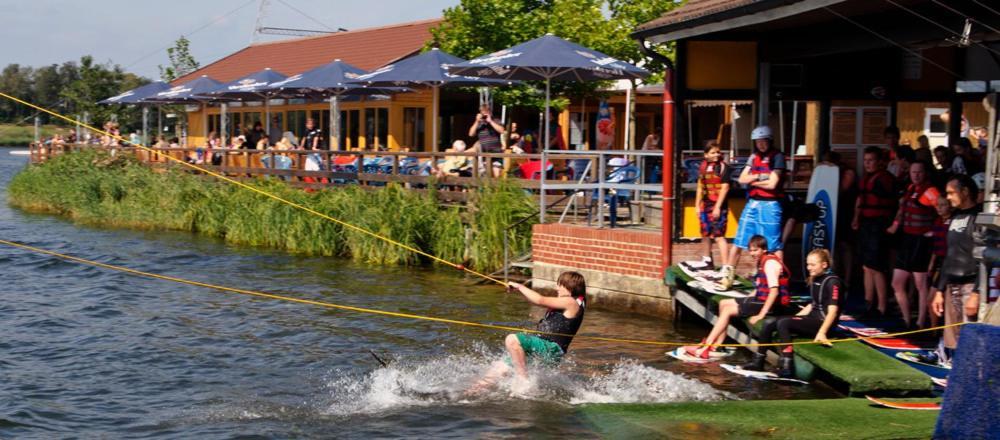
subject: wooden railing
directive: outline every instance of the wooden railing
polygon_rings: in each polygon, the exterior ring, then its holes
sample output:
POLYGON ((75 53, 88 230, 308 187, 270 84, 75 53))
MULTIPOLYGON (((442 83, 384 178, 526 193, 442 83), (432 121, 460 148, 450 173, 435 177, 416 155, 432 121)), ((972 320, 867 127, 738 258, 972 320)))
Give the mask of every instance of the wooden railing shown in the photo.
MULTIPOLYGON (((536 194, 541 186, 541 173, 547 176, 546 184, 550 185, 578 179, 566 165, 568 159, 587 159, 596 160, 599 156, 546 154, 546 161, 552 164, 552 170, 538 172, 534 179, 517 176, 514 171, 527 162, 542 160, 540 154, 424 152, 378 151, 279 150, 183 148, 153 148, 149 150, 126 146, 112 147, 82 144, 65 144, 52 146, 31 146, 31 163, 41 163, 52 157, 69 151, 87 148, 112 150, 117 154, 132 154, 139 160, 153 167, 180 166, 175 161, 186 161, 193 157, 202 157, 202 163, 195 163, 200 168, 221 173, 236 179, 246 179, 262 176, 271 176, 285 179, 290 185, 314 189, 342 185, 383 186, 391 181, 419 191, 435 184, 441 201, 464 201, 468 195, 468 189, 494 181, 493 162, 503 163, 501 179, 516 179, 519 186, 536 194), (448 156, 468 157, 473 165, 468 170, 469 176, 455 176, 433 177, 428 170, 448 156), (309 156, 318 157, 323 170, 306 170, 306 163, 309 156), (276 168, 274 164, 279 156, 289 157, 293 164, 287 169, 276 168)), ((562 194, 549 194, 544 198, 550 202, 560 198, 562 194)), ((589 172, 595 180, 598 167, 592 166, 589 172)))

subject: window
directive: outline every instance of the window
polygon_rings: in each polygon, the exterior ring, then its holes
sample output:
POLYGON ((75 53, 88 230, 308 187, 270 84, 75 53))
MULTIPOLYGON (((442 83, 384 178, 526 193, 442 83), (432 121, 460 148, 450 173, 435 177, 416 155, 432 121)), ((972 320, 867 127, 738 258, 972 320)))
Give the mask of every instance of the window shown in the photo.
POLYGON ((292 132, 301 142, 301 137, 305 135, 305 131, 306 111, 300 110, 296 111, 287 111, 287 121, 286 130, 292 132))
POLYGON ((208 133, 214 132, 218 135, 221 125, 221 120, 219 114, 212 115, 208 115, 208 133))
POLYGON ((374 109, 370 108, 365 110, 365 126, 366 130, 365 135, 365 149, 384 149, 387 147, 388 125, 388 109, 384 108, 378 108, 374 109))
POLYGON ((252 130, 256 123, 260 122, 263 127, 263 115, 259 112, 247 112, 242 114, 243 124, 244 134, 245 134, 252 130))
POLYGON ((358 137, 359 129, 359 117, 360 113, 358 109, 357 110, 341 111, 341 116, 340 127, 341 131, 340 136, 340 145, 342 150, 347 150, 359 147, 358 137))
POLYGON ((425 123, 425 115, 424 108, 404 108, 403 125, 403 147, 409 147, 411 151, 425 151, 424 143, 425 123))
POLYGON ((228 133, 227 140, 246 133, 246 128, 242 124, 242 113, 231 113, 227 115, 228 123, 227 127, 228 133))

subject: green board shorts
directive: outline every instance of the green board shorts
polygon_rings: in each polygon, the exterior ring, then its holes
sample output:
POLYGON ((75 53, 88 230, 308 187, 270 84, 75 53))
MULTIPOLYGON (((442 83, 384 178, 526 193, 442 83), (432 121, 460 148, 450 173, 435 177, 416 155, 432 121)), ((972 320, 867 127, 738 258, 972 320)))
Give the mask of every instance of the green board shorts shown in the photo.
MULTIPOLYGON (((564 354, 559 345, 554 342, 543 339, 535 335, 521 333, 515 334, 525 354, 528 362, 538 361, 548 365, 554 365, 560 362, 564 354)), ((509 354, 502 359, 509 366, 513 366, 512 361, 509 354)))

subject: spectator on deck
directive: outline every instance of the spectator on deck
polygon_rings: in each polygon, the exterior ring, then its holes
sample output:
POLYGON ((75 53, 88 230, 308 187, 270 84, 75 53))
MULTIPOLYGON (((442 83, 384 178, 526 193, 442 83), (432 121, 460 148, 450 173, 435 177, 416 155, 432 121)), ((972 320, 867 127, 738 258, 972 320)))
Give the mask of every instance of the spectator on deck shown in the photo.
POLYGON ((873 314, 875 306, 880 314, 885 314, 887 306, 887 283, 889 242, 885 230, 890 226, 897 207, 897 200, 893 176, 885 170, 885 152, 879 147, 871 146, 865 149, 863 157, 864 177, 860 182, 859 193, 851 226, 859 235, 861 261, 863 266, 865 298, 868 312, 873 314), (877 307, 874 302, 877 294, 877 307))
MULTIPOLYGON (((932 304, 933 312, 939 316, 944 316, 945 325, 961 322, 973 322, 977 320, 980 302, 979 296, 986 286, 979 285, 979 264, 973 256, 973 247, 982 245, 983 237, 976 232, 976 227, 978 187, 970 177, 963 175, 956 175, 946 186, 946 196, 954 210, 947 237, 947 254, 943 261, 940 279, 936 287, 932 304)), ((943 349, 938 352, 938 361, 944 364, 949 364, 954 350, 957 346, 960 327, 950 327, 943 330, 943 349)))
POLYGON ((766 249, 776 254, 780 260, 783 256, 783 244, 781 240, 782 209, 780 200, 784 195, 782 181, 786 166, 785 156, 775 148, 771 129, 767 126, 759 126, 752 131, 751 138, 754 144, 754 151, 740 175, 737 182, 747 186, 749 199, 740 216, 736 235, 728 260, 729 264, 722 267, 722 279, 720 283, 724 289, 730 289, 735 277, 735 267, 738 263, 741 251, 748 248, 751 236, 764 236, 768 241, 766 249))
POLYGON ((266 133, 264 132, 262 123, 260 121, 256 121, 251 129, 247 135, 247 145, 251 148, 255 148, 260 149, 259 143, 262 139, 266 139, 266 133))
POLYGON ((272 117, 267 134, 268 140, 269 145, 275 145, 281 140, 283 135, 282 130, 281 124, 278 116, 276 115, 272 117))
MULTIPOLYGON (((470 167, 470 157, 466 156, 446 156, 444 161, 432 169, 430 173, 439 178, 444 178, 450 176, 471 176, 470 167)), ((455 140, 450 148, 446 152, 464 153, 466 149, 466 143, 461 140, 455 140)))
POLYGON ((978 161, 974 155, 971 141, 965 137, 961 137, 952 143, 953 160, 950 169, 951 174, 956 175, 965 175, 970 176, 982 171, 978 169, 978 161))
POLYGON ((902 233, 898 237, 898 246, 892 279, 892 285, 903 320, 907 327, 912 327, 909 296, 909 283, 911 278, 918 294, 918 313, 917 326, 924 328, 929 308, 929 299, 927 272, 932 252, 932 229, 936 216, 939 191, 931 184, 927 174, 929 166, 921 162, 913 162, 909 172, 911 182, 900 201, 898 210, 892 225, 885 231, 889 234, 902 233))
MULTIPOLYGON (((500 135, 505 132, 504 127, 492 118, 490 105, 483 104, 479 108, 479 112, 469 130, 468 135, 477 139, 478 147, 474 147, 471 151, 478 151, 482 153, 503 153, 500 135)), ((490 161, 493 177, 499 177, 503 168, 503 162, 501 158, 496 158, 490 161)))

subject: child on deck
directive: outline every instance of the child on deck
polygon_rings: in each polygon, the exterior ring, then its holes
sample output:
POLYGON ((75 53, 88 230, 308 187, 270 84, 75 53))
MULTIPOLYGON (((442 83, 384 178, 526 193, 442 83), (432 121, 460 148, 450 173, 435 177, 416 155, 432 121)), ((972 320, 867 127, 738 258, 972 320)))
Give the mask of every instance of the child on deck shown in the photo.
POLYGON ((719 143, 715 141, 710 141, 705 145, 704 160, 700 166, 697 184, 695 205, 699 210, 699 217, 702 237, 705 244, 706 255, 703 259, 706 267, 714 269, 712 254, 712 242, 717 243, 722 266, 729 266, 728 243, 725 237, 727 225, 728 207, 727 194, 728 196, 731 169, 721 158, 721 151, 719 143))
POLYGON ((543 296, 521 284, 511 282, 508 287, 518 290, 530 303, 548 308, 545 315, 537 324, 538 334, 517 333, 506 335, 505 344, 508 353, 503 362, 496 362, 491 370, 470 391, 474 392, 490 386, 513 369, 519 379, 528 379, 527 366, 528 360, 540 361, 549 364, 557 364, 565 354, 584 317, 586 302, 586 285, 584 277, 579 273, 570 271, 562 273, 557 280, 557 297, 543 296))
POLYGON ((749 239, 748 250, 757 261, 758 270, 754 278, 756 290, 755 295, 737 299, 725 299, 720 302, 717 320, 708 336, 701 345, 684 347, 688 355, 705 359, 710 359, 718 344, 723 343, 730 320, 734 317, 749 318, 750 325, 754 325, 769 314, 781 314, 789 305, 791 300, 788 286, 790 272, 777 255, 768 252, 768 240, 759 234, 749 239))
MULTIPOLYGON (((937 216, 931 229, 932 239, 932 253, 928 268, 928 278, 931 286, 936 285, 939 279, 942 263, 947 253, 947 235, 950 224, 952 212, 952 208, 950 203, 946 197, 939 196, 936 205, 937 216)), ((936 328, 939 324, 937 314, 931 313, 930 318, 931 326, 936 328)))
MULTIPOLYGON (((829 251, 821 248, 812 251, 807 255, 806 266, 809 276, 808 283, 810 287, 811 302, 799 311, 795 316, 781 317, 765 326, 760 332, 759 339, 761 344, 771 343, 773 332, 778 331, 780 343, 792 343, 792 335, 815 335, 814 341, 829 345, 827 334, 836 325, 843 307, 846 292, 839 277, 831 272, 832 263, 829 251)), ((779 369, 778 376, 787 378, 794 376, 793 345, 786 345, 780 350, 779 369)), ((751 362, 742 367, 748 370, 763 370, 767 347, 759 346, 751 362)))
POLYGON ((735 277, 735 269, 742 251, 748 247, 748 242, 751 236, 760 235, 767 239, 770 251, 775 253, 780 260, 783 255, 781 237, 782 207, 780 201, 784 195, 782 186, 783 174, 786 168, 785 157, 774 145, 773 135, 769 126, 759 126, 752 131, 751 136, 754 146, 754 151, 740 174, 738 182, 748 187, 747 194, 749 199, 740 216, 734 244, 731 248, 728 264, 723 266, 721 286, 727 290, 731 287, 735 277))

